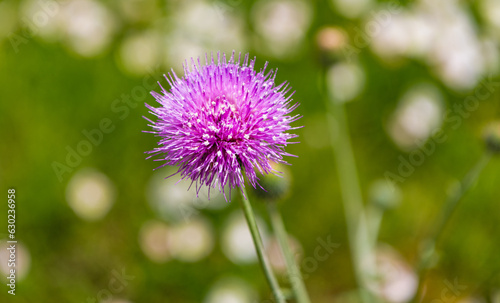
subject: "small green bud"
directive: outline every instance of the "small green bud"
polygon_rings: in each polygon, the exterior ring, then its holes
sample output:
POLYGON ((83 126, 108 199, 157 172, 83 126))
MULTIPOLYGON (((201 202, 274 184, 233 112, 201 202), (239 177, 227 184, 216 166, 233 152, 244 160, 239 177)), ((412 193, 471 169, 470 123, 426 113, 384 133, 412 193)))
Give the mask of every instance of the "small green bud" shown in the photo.
POLYGON ((271 201, 275 201, 280 200, 286 197, 289 193, 291 180, 290 179, 290 171, 285 165, 273 163, 274 164, 270 164, 275 171, 282 172, 277 175, 272 174, 272 173, 262 176, 259 181, 260 185, 266 190, 264 190, 258 186, 253 190, 256 196, 263 199, 271 201))
POLYGON ((401 200, 401 194, 400 189, 392 184, 388 183, 388 181, 384 180, 376 180, 371 184, 369 192, 369 198, 373 204, 385 210, 390 209, 396 208, 399 204, 401 200))
POLYGON ((493 153, 500 153, 500 121, 496 121, 487 126, 485 132, 485 141, 488 149, 493 153))

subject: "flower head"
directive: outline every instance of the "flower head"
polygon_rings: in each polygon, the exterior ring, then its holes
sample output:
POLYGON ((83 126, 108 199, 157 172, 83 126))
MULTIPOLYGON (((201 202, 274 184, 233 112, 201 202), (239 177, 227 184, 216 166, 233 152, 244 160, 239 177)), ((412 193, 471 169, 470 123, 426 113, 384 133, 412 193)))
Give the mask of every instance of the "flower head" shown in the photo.
POLYGON ((286 96, 290 90, 286 82, 279 85, 274 84, 276 71, 271 70, 266 72, 267 62, 262 70, 257 73, 254 69, 255 59, 249 61, 248 53, 240 65, 241 53, 235 62, 234 51, 228 62, 225 55, 218 53, 216 63, 212 57, 205 56, 205 65, 201 65, 199 57, 196 63, 192 58, 192 70, 185 62, 184 69, 185 75, 180 79, 173 70, 166 78, 171 88, 168 92, 162 86, 162 93, 151 92, 161 106, 156 108, 145 104, 158 119, 154 122, 148 119, 155 135, 159 137, 158 147, 148 152, 151 156, 159 156, 158 161, 166 161, 161 167, 168 165, 176 165, 182 179, 188 178, 196 183, 197 193, 203 185, 215 188, 224 193, 225 186, 229 184, 229 188, 244 187, 244 174, 254 188, 258 184, 257 169, 261 174, 278 173, 271 166, 271 162, 287 163, 282 156, 294 156, 284 151, 290 139, 298 136, 286 132, 294 128, 289 125, 301 117, 289 115, 299 104, 291 104, 293 93, 286 96))

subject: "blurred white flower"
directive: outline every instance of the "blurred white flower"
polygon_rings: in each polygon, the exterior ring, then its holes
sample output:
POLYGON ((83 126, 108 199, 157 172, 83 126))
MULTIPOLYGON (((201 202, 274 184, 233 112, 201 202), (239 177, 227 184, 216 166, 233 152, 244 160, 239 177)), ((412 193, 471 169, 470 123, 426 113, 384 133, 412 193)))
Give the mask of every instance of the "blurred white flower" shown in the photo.
POLYGON ((340 62, 330 67, 327 74, 327 83, 329 92, 335 101, 340 102, 345 102, 350 101, 356 97, 360 93, 363 88, 365 79, 364 72, 361 66, 355 63, 350 63, 340 62))
POLYGON ((268 1, 261 0, 254 5, 252 13, 256 31, 263 40, 263 45, 259 45, 263 51, 280 58, 295 55, 300 48, 307 31, 310 27, 312 16, 312 10, 308 2, 297 0, 274 0, 268 1))
POLYGON ((141 33, 137 33, 127 36, 122 42, 119 51, 120 66, 122 66, 128 72, 134 75, 142 75, 146 74, 156 66, 161 58, 161 44, 162 36, 159 32, 152 30, 148 30, 141 33))
POLYGON ((66 199, 69 205, 80 218, 90 221, 101 219, 106 215, 113 205, 115 198, 115 187, 105 174, 93 169, 82 169, 76 172, 69 182, 66 189, 66 199))
POLYGON ((64 29, 61 20, 61 14, 62 6, 59 1, 51 0, 27 0, 22 2, 20 7, 21 21, 22 19, 21 25, 27 27, 34 36, 38 36, 47 41, 53 42, 60 38, 64 29))
POLYGON ((158 263, 162 263, 170 259, 171 255, 170 234, 171 232, 169 227, 164 223, 160 221, 150 221, 143 224, 140 231, 139 236, 139 243, 141 248, 143 252, 147 257, 153 261, 158 263))
POLYGON ((331 2, 337 11, 344 16, 348 18, 356 18, 361 16, 367 12, 372 8, 373 4, 373 0, 331 0, 331 2))
POLYGON ((449 87, 460 89, 466 89, 474 87, 476 85, 484 71, 485 67, 482 59, 481 46, 477 36, 475 27, 471 18, 463 8, 451 4, 442 10, 433 11, 435 20, 441 20, 438 24, 440 32, 439 37, 436 37, 434 47, 428 58, 432 65, 434 65, 437 73, 449 87))
POLYGON ((195 262, 207 256, 212 251, 214 244, 213 228, 207 220, 206 220, 199 217, 184 223, 180 223, 179 225, 172 226, 170 237, 171 252, 173 257, 184 262, 195 262))
MULTIPOLYGON (((383 27, 378 35, 374 36, 371 45, 372 49, 380 56, 384 58, 389 57, 405 54, 408 49, 411 42, 411 38, 409 34, 408 35, 409 30, 407 26, 405 17, 400 15, 392 16, 392 20, 387 26, 383 27)), ((370 18, 368 22, 372 21, 370 18)))
POLYGON ((193 214, 197 213, 197 210, 192 208, 189 204, 192 198, 192 192, 187 191, 191 184, 191 182, 187 180, 181 180, 176 176, 165 178, 175 173, 172 168, 169 167, 165 169, 160 169, 152 176, 148 186, 147 199, 152 209, 160 215, 164 219, 171 221, 176 221, 184 219, 189 219, 193 214))
POLYGON ((256 291, 252 289, 250 285, 244 281, 238 278, 227 277, 219 280, 212 286, 209 292, 203 302, 206 303, 247 303, 256 302, 256 291))
POLYGON ((214 240, 213 229, 210 223, 205 219, 198 217, 183 223, 172 225, 168 225, 160 221, 154 221, 146 222, 141 228, 139 236, 139 242, 142 250, 147 257, 153 261, 158 263, 162 263, 174 258, 186 262, 196 262, 205 257, 212 251, 214 244, 214 240))
POLYGON ((367 284, 368 288, 389 302, 394 303, 401 303, 408 302, 414 295, 417 289, 418 283, 418 277, 411 267, 398 252, 388 245, 379 246, 376 251, 376 261, 377 271, 379 275, 376 281, 373 280, 367 284))
MULTIPOLYGON (((164 219, 175 222, 182 221, 186 222, 195 217, 205 209, 219 209, 227 205, 223 195, 218 190, 210 189, 210 200, 208 196, 209 189, 205 186, 202 187, 197 196, 195 184, 191 186, 192 182, 188 179, 180 180, 180 176, 176 175, 169 178, 165 178, 175 173, 176 168, 172 167, 168 167, 164 169, 160 169, 154 174, 149 182, 147 193, 147 199, 152 209, 164 219)), ((227 187, 225 195, 229 195, 229 190, 227 187)))
POLYGON ((414 87, 404 95, 390 121, 388 132, 395 143, 404 150, 410 150, 417 147, 427 140, 434 130, 438 128, 442 123, 443 113, 442 97, 438 89, 430 85, 424 84, 414 87))
MULTIPOLYGON (((235 212, 229 216, 224 228, 222 235, 222 250, 226 256, 233 262, 238 264, 243 263, 252 263, 257 261, 257 257, 255 247, 246 221, 243 215, 239 212, 235 212)), ((261 218, 257 217, 256 219, 265 247, 267 244, 267 230, 263 221, 261 218)))
POLYGON ((416 14, 400 15, 403 17, 401 21, 404 24, 402 25, 407 31, 406 33, 408 37, 408 45, 406 49, 408 53, 408 55, 417 57, 422 58, 430 51, 434 43, 435 35, 435 24, 433 19, 426 14, 416 14))
MULTIPOLYGON (((420 58, 426 62, 448 87, 459 90, 469 89, 475 86, 483 75, 487 73, 492 59, 491 48, 485 48, 477 32, 475 22, 461 2, 448 0, 438 1, 420 0, 400 13, 393 15, 391 19, 373 39, 371 45, 374 51, 382 57, 387 59, 396 56, 407 56, 420 58)), ((376 11, 372 18, 377 15, 376 11)))
POLYGON ((205 63, 205 55, 208 51, 208 55, 210 58, 210 50, 205 49, 205 46, 201 39, 197 37, 190 37, 184 33, 179 29, 177 29, 165 36, 162 42, 164 46, 165 50, 163 57, 165 64, 168 68, 172 68, 177 72, 182 72, 183 71, 182 67, 186 59, 190 65, 192 57, 196 60, 200 56, 201 64, 205 63))
POLYGON ((339 27, 327 26, 320 29, 316 34, 316 40, 317 44, 322 50, 327 51, 337 51, 341 50, 347 43, 347 36, 344 30, 339 27))
MULTIPOLYGON (((381 27, 381 31, 378 35, 373 37, 372 47, 376 53, 385 58, 407 55, 408 56, 421 57, 426 55, 433 43, 435 36, 433 25, 433 20, 424 14, 419 14, 411 12, 402 12, 397 14, 393 14, 390 21, 385 26, 381 27)), ((374 19, 367 21, 369 22, 374 21, 374 19)))
POLYGON ((246 36, 244 30, 244 20, 240 15, 237 9, 222 9, 214 2, 211 3, 203 0, 191 0, 179 2, 174 16, 172 22, 174 30, 171 31, 164 40, 166 50, 165 57, 165 63, 169 68, 173 66, 175 70, 182 71, 182 63, 187 60, 201 56, 202 63, 204 63, 206 53, 211 51, 215 52, 219 51, 223 52, 230 53, 234 50, 238 51, 243 51, 246 45, 246 36))
POLYGON ((27 248, 23 243, 19 242, 15 244, 15 267, 9 267, 9 262, 11 251, 7 249, 10 247, 6 239, 0 241, 0 270, 5 281, 8 281, 4 278, 9 277, 11 268, 15 270, 16 281, 22 281, 27 275, 30 269, 31 263, 31 257, 29 252, 27 248))
POLYGON ((25 18, 24 20, 28 20, 28 25, 33 33, 48 41, 62 40, 71 50, 80 55, 86 57, 90 57, 98 55, 106 49, 110 43, 113 35, 117 28, 117 20, 109 9, 104 6, 101 2, 93 0, 67 0, 63 2, 51 0, 28 0, 23 6, 22 11, 25 18))
POLYGON ((369 199, 372 204, 385 210, 395 208, 400 204, 402 194, 400 188, 391 183, 384 179, 379 179, 374 181, 370 184, 369 191, 369 199))
POLYGON ((69 47, 79 54, 86 57, 91 57, 100 54, 110 43, 117 26, 116 20, 112 12, 99 2, 92 0, 69 0, 63 7, 61 14, 62 21, 65 34, 65 40, 69 47))

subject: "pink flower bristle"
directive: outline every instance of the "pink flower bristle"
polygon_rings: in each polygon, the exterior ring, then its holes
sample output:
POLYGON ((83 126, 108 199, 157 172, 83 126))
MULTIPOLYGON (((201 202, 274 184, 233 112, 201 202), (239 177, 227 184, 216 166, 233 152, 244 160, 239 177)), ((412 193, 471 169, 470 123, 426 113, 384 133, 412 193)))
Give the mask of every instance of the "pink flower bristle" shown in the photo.
POLYGON ((291 112, 297 108, 298 104, 291 104, 294 92, 286 96, 291 90, 289 83, 285 82, 275 86, 276 70, 266 71, 268 63, 258 72, 254 71, 256 58, 249 60, 249 54, 245 55, 241 64, 241 52, 235 63, 235 51, 227 62, 225 54, 217 53, 217 64, 213 55, 205 57, 205 65, 201 65, 200 58, 191 60, 191 68, 186 59, 184 66, 184 76, 180 79, 173 70, 165 76, 171 91, 167 91, 160 85, 162 93, 150 92, 161 106, 156 108, 146 104, 148 111, 157 117, 156 123, 146 118, 153 131, 147 131, 161 138, 156 149, 148 152, 149 157, 160 156, 156 161, 166 161, 161 167, 168 165, 177 165, 182 180, 188 178, 195 183, 197 195, 202 186, 219 189, 226 198, 225 187, 229 188, 244 187, 244 175, 253 187, 259 186, 256 171, 262 174, 275 173, 269 162, 289 163, 283 160, 283 156, 294 156, 284 151, 285 147, 297 136, 286 132, 299 127, 291 127, 290 123, 300 119, 301 115, 289 116, 291 112))

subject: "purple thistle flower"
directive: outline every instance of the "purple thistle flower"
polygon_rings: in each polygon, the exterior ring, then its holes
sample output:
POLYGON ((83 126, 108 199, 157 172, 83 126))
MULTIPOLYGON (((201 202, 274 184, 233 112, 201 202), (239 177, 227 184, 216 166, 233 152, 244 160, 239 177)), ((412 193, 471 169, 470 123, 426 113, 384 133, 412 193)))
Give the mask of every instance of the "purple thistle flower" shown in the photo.
POLYGON ((186 61, 184 68, 185 75, 180 79, 173 70, 165 77, 172 88, 168 93, 162 86, 162 94, 150 92, 161 106, 156 108, 146 104, 151 113, 158 117, 156 123, 148 119, 154 131, 149 131, 159 137, 158 147, 148 152, 150 158, 157 155, 161 157, 155 161, 166 161, 161 167, 168 165, 177 165, 182 179, 189 178, 196 183, 197 194, 203 185, 219 189, 227 199, 224 190, 226 184, 231 188, 244 187, 244 173, 255 189, 259 179, 256 174, 256 168, 261 174, 280 173, 271 167, 270 162, 288 163, 283 160, 283 156, 294 156, 284 151, 286 145, 294 142, 287 141, 298 136, 286 132, 299 127, 291 127, 290 123, 300 119, 299 115, 289 116, 299 104, 291 104, 293 93, 286 97, 290 89, 286 82, 279 85, 274 84, 276 72, 272 70, 265 72, 267 65, 258 73, 254 70, 255 58, 249 62, 249 55, 246 54, 242 65, 240 65, 241 53, 235 63, 234 52, 227 63, 225 55, 217 54, 217 63, 205 56, 206 65, 201 65, 199 57, 196 64, 191 58, 193 69, 190 70, 186 61))

